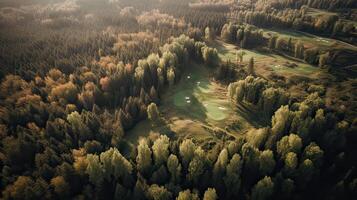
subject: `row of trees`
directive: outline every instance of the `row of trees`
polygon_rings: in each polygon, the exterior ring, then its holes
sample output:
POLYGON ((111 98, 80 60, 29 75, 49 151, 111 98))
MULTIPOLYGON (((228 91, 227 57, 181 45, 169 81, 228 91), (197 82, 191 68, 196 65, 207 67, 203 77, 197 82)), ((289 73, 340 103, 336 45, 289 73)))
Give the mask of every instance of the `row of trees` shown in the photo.
MULTIPOLYGON (((223 26, 221 33, 221 37, 225 42, 235 43, 242 48, 251 48, 260 47, 258 48, 266 47, 274 51, 301 59, 311 64, 317 65, 321 67, 328 66, 332 64, 332 59, 327 55, 331 54, 329 52, 318 47, 305 48, 305 45, 302 41, 290 38, 274 35, 276 34, 267 33, 262 30, 250 25, 245 25, 229 23, 223 26)), ((350 62, 346 60, 346 63, 350 62)))
POLYGON ((295 1, 287 0, 278 1, 272 0, 267 1, 265 0, 258 0, 256 3, 256 7, 261 8, 267 9, 268 8, 274 8, 278 9, 291 8, 298 9, 305 5, 311 7, 319 9, 334 10, 340 9, 353 8, 357 7, 357 5, 355 1, 351 0, 327 0, 323 1, 319 0, 299 0, 295 1))
POLYGON ((266 40, 263 35, 263 30, 258 29, 255 27, 248 25, 241 25, 230 23, 224 25, 221 31, 221 38, 227 42, 235 43, 239 45, 240 47, 245 48, 251 48, 264 45, 266 42, 266 40))
POLYGON ((295 10, 291 9, 277 10, 273 10, 268 12, 262 11, 249 11, 245 10, 239 11, 233 11, 231 14, 231 18, 235 20, 239 23, 245 23, 254 25, 260 27, 264 27, 268 28, 272 27, 281 28, 292 28, 296 30, 318 34, 330 36, 340 36, 349 37, 353 36, 354 27, 352 22, 344 21, 340 20, 337 15, 310 15, 306 14, 308 7, 302 7, 301 9, 295 10))

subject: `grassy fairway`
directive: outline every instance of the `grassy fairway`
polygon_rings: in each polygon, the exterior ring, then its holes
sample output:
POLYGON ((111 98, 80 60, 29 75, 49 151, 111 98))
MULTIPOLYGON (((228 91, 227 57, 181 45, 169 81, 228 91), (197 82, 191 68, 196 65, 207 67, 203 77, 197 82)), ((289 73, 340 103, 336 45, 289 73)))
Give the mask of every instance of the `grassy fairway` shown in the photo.
POLYGON ((357 50, 357 47, 355 46, 342 41, 333 39, 331 38, 321 37, 311 34, 298 31, 293 31, 277 29, 263 29, 264 31, 265 37, 268 37, 268 34, 271 34, 276 35, 283 38, 287 41, 290 37, 293 41, 301 40, 304 44, 305 48, 318 47, 324 49, 337 48, 346 49, 357 50))
POLYGON ((161 133, 174 132, 176 137, 193 137, 204 142, 217 141, 217 137, 214 136, 213 129, 217 127, 223 130, 233 124, 239 124, 238 128, 228 131, 233 135, 245 132, 257 124, 252 125, 248 120, 247 115, 239 114, 226 97, 226 87, 212 81, 209 77, 209 71, 206 67, 196 64, 191 64, 182 75, 180 81, 173 87, 168 89, 164 96, 159 108, 163 118, 166 120, 166 124, 161 127, 157 127, 153 128, 149 120, 142 121, 126 134, 128 135, 124 138, 130 143, 135 144, 138 138, 157 132, 161 133))
MULTIPOLYGON (((237 52, 240 48, 232 44, 226 43, 222 41, 218 40, 211 44, 218 50, 219 56, 222 60, 222 61, 226 61, 237 62, 237 58, 236 54, 237 52)), ((251 56, 257 59, 261 59, 266 57, 266 55, 265 55, 253 50, 241 49, 246 53, 244 57, 243 58, 243 62, 248 62, 251 56)))
MULTIPOLYGON (((248 63, 250 58, 253 57, 255 60, 255 66, 256 72, 266 77, 272 72, 274 72, 280 75, 287 77, 287 78, 293 75, 306 76, 312 77, 311 76, 320 72, 319 68, 308 64, 298 60, 268 52, 264 52, 253 50, 241 49, 246 53, 243 58, 243 63, 246 64, 248 63), (292 68, 285 65, 295 63, 297 67, 292 68)), ((238 47, 232 44, 229 44, 222 41, 217 41, 212 45, 218 50, 220 58, 224 61, 236 62, 236 54, 238 50, 238 47)))
POLYGON ((202 128, 206 130, 213 127, 217 127, 224 128, 235 120, 239 119, 242 124, 242 129, 246 128, 251 126, 249 122, 237 114, 237 112, 226 97, 226 87, 218 84, 210 80, 207 68, 201 65, 191 64, 191 67, 183 75, 179 83, 178 83, 167 92, 160 108, 168 121, 170 121, 171 127, 176 133, 187 134, 187 127, 194 130, 190 132, 199 135, 206 135, 202 128), (180 127, 186 127, 185 129, 181 129, 180 127))
POLYGON ((170 90, 167 100, 164 101, 163 106, 170 107, 174 106, 179 113, 190 116, 194 119, 202 121, 214 122, 219 121, 226 119, 229 114, 232 114, 230 105, 229 101, 225 97, 225 92, 218 85, 211 82, 208 77, 209 76, 207 70, 202 66, 194 64, 187 73, 185 73, 180 82, 171 92, 170 90))

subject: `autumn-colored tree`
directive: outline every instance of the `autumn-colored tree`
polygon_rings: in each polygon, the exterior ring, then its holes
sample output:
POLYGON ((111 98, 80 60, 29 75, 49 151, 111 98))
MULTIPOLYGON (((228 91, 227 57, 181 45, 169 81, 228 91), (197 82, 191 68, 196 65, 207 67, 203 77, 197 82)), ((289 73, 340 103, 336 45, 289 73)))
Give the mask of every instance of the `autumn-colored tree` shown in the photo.
POLYGON ((171 176, 171 182, 175 183, 179 183, 181 176, 182 167, 176 155, 172 154, 168 157, 167 163, 167 167, 169 172, 170 172, 171 176))
POLYGON ((203 47, 202 49, 202 53, 203 59, 205 63, 206 64, 211 67, 215 67, 217 66, 219 62, 219 58, 217 50, 215 48, 207 47, 203 47))
POLYGON ((285 158, 285 157, 289 152, 293 152, 297 154, 299 154, 301 150, 302 146, 302 142, 301 138, 297 135, 293 134, 288 135, 290 136, 284 136, 277 144, 277 151, 280 155, 281 157, 285 158))
POLYGON ((19 176, 16 180, 12 185, 8 185, 4 191, 2 193, 3 197, 7 199, 31 199, 36 198, 35 192, 33 186, 34 186, 34 182, 30 177, 24 176, 19 176))
POLYGON ((151 159, 152 154, 151 150, 148 145, 147 142, 148 141, 144 139, 140 139, 142 140, 139 140, 139 143, 137 147, 137 155, 136 159, 137 167, 138 171, 144 175, 148 175, 151 170, 152 164, 152 157, 151 159))
POLYGON ((235 37, 235 33, 234 31, 235 29, 233 24, 231 23, 229 23, 224 25, 221 31, 221 38, 226 41, 229 42, 233 42, 235 37))
POLYGON ((146 192, 146 197, 151 200, 168 200, 172 199, 172 193, 167 190, 164 186, 159 186, 155 184, 149 187, 147 193, 146 192))
POLYGON ((177 200, 199 200, 199 197, 197 193, 195 193, 191 192, 188 188, 187 190, 181 191, 176 199, 177 200))
POLYGON ((205 153, 201 147, 198 147, 194 152, 194 156, 190 163, 189 164, 188 168, 187 179, 195 184, 199 184, 199 181, 201 177, 205 171, 207 163, 207 161, 205 153))
POLYGON ((51 90, 51 93, 49 97, 52 100, 60 100, 62 99, 70 103, 75 103, 77 99, 78 90, 76 86, 72 82, 68 82, 63 84, 62 84, 55 87, 51 90))
POLYGON ((147 111, 148 117, 154 124, 158 124, 160 121, 160 114, 158 109, 155 103, 151 103, 147 108, 147 111))
POLYGON ((175 81, 175 76, 176 76, 174 71, 173 68, 170 68, 167 72, 167 77, 169 84, 170 88, 171 87, 174 85, 175 81))
POLYGON ((156 166, 159 166, 167 162, 167 160, 169 156, 169 138, 165 135, 160 135, 160 137, 154 141, 154 143, 152 147, 154 160, 156 166))
POLYGON ((217 200, 218 198, 218 196, 215 189, 213 188, 208 188, 205 192, 203 198, 203 200, 217 200))
POLYGON ((190 139, 186 139, 180 144, 179 149, 180 154, 182 161, 183 166, 187 168, 190 161, 193 159, 194 153, 196 146, 190 139))
POLYGON ((239 154, 234 154, 226 167, 226 175, 223 177, 225 185, 227 189, 227 193, 226 196, 230 198, 235 197, 237 197, 240 189, 241 187, 241 177, 243 162, 239 154))
POLYGON ((214 40, 215 38, 214 39, 215 35, 213 31, 212 31, 210 27, 206 27, 205 30, 205 39, 210 42, 214 40))
POLYGON ((62 176, 58 176, 53 178, 52 178, 50 182, 52 187, 54 188, 55 193, 61 197, 66 197, 64 196, 68 195, 69 189, 69 185, 62 176))
POLYGON ((292 121, 292 117, 293 117, 292 113, 290 111, 288 106, 281 106, 275 113, 273 117, 272 118, 272 123, 271 134, 268 139, 266 145, 267 148, 273 148, 276 144, 277 140, 278 142, 285 133, 286 135, 288 130, 289 132, 289 127, 292 121))
POLYGON ((262 175, 268 175, 272 173, 275 167, 276 163, 275 161, 273 152, 270 150, 264 150, 260 155, 259 162, 260 162, 259 166, 260 172, 262 175))

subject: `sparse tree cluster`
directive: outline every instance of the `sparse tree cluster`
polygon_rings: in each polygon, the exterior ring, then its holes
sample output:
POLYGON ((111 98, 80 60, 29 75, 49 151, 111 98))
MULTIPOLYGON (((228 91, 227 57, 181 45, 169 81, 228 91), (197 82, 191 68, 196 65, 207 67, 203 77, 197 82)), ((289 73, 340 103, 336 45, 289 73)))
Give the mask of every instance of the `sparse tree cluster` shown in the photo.
POLYGON ((228 94, 229 98, 237 104, 243 104, 246 102, 255 105, 260 108, 266 117, 270 118, 276 110, 281 106, 287 104, 289 100, 289 97, 284 89, 280 88, 275 88, 268 85, 267 81, 261 78, 255 78, 252 76, 248 76, 246 79, 231 83, 228 87, 228 94))
MULTIPOLYGON (((260 48, 265 47, 269 48, 271 50, 284 54, 292 56, 296 58, 301 59, 311 64, 320 66, 321 67, 332 66, 330 65, 338 64, 332 60, 331 57, 332 52, 323 48, 317 47, 313 47, 305 48, 306 43, 305 45, 302 41, 290 38, 279 37, 271 33, 267 33, 268 36, 264 36, 265 32, 256 28, 256 27, 249 25, 238 25, 230 23, 223 26, 221 34, 221 38, 227 42, 234 43, 238 45, 242 48, 249 48, 247 49, 258 47, 260 48)), ((254 66, 254 61, 250 60, 248 66, 248 74, 254 75, 254 69, 250 66, 254 66)), ((243 51, 239 51, 237 54, 237 60, 241 63, 243 59, 243 51)), ((347 60, 342 61, 348 66, 350 62, 347 60)))
MULTIPOLYGON (((231 16, 237 20, 237 22, 242 24, 245 23, 253 25, 260 27, 267 27, 267 28, 272 26, 278 28, 291 28, 307 32, 314 33, 331 36, 331 35, 338 36, 338 35, 347 37, 345 36, 352 36, 354 31, 353 25, 348 21, 342 22, 337 15, 317 15, 311 16, 306 14, 309 8, 305 6, 295 9, 278 9, 266 7, 270 5, 268 2, 258 2, 256 6, 258 7, 264 7, 255 11, 245 10, 237 10, 232 12, 231 16), (259 6, 260 3, 263 5, 259 6)), ((332 6, 332 3, 328 4, 332 6)))
POLYGON ((224 41, 232 43, 236 43, 238 45, 243 48, 252 48, 261 45, 265 45, 266 41, 266 40, 263 35, 263 31, 256 28, 256 27, 249 25, 239 25, 231 23, 229 23, 224 25, 221 31, 221 37, 224 41))

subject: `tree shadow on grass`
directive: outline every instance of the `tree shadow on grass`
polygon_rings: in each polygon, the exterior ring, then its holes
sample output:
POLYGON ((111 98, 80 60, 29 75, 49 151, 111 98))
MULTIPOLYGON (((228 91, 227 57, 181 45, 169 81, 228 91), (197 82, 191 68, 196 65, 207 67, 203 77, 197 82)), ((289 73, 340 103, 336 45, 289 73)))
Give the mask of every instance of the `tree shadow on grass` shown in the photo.
POLYGON ((253 48, 255 49, 244 49, 247 51, 254 52, 252 53, 259 54, 263 55, 267 57, 276 58, 275 54, 274 54, 271 52, 265 49, 257 48, 253 48))
POLYGON ((224 54, 226 54, 230 52, 230 49, 229 49, 222 44, 226 44, 233 45, 235 50, 239 50, 239 47, 234 44, 229 43, 225 43, 225 42, 218 40, 216 40, 209 45, 212 46, 217 49, 219 53, 224 54))
POLYGON ((240 116, 242 117, 252 125, 256 128, 258 128, 265 127, 270 125, 270 118, 267 117, 259 111, 259 110, 248 104, 243 102, 239 102, 241 103, 238 103, 236 109, 240 116))

